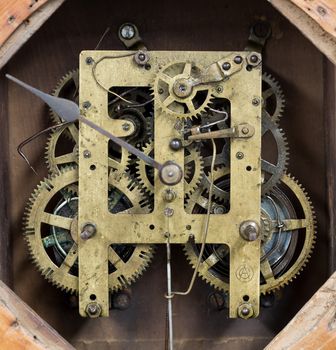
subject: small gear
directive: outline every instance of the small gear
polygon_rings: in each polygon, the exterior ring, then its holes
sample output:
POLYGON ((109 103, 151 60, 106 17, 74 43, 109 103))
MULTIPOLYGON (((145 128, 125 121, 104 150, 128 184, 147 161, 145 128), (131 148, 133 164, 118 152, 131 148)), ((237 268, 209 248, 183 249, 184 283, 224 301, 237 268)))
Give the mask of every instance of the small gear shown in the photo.
POLYGON ((263 105, 263 109, 267 115, 271 118, 273 122, 278 122, 283 113, 285 105, 285 98, 281 87, 279 83, 271 74, 264 72, 262 76, 262 91, 263 105))
MULTIPOLYGON (((59 174, 59 171, 65 166, 74 165, 78 164, 78 128, 74 123, 63 127, 50 133, 48 140, 47 140, 45 156, 47 166, 51 174, 59 174)), ((125 172, 130 158, 130 153, 124 148, 116 149, 111 146, 109 150, 109 157, 108 162, 109 168, 116 170, 121 173, 125 172)))
MULTIPOLYGON (((186 195, 190 195, 197 187, 199 185, 202 178, 203 170, 203 161, 199 151, 195 146, 190 146, 185 148, 184 167, 184 190, 186 195)), ((154 194, 154 175, 153 168, 147 165, 146 163, 139 159, 137 159, 136 164, 136 177, 141 187, 145 188, 145 191, 152 195, 154 194)), ((153 157, 154 155, 154 145, 153 140, 143 147, 142 152, 147 155, 153 157)))
POLYGON ((205 84, 192 85, 192 81, 199 77, 202 71, 202 68, 190 62, 173 62, 162 68, 157 75, 154 84, 154 90, 155 102, 157 100, 162 111, 177 118, 190 118, 198 116, 208 108, 212 98, 212 87, 205 84))
MULTIPOLYGON (((75 102, 78 104, 79 94, 79 69, 74 69, 65 74, 59 81, 56 86, 52 93, 53 96, 65 98, 75 102)), ((50 115, 52 120, 56 125, 64 121, 57 115, 54 111, 50 110, 50 115)))
MULTIPOLYGON (((24 234, 33 260, 44 277, 51 282, 62 289, 71 292, 78 292, 78 263, 77 238, 78 174, 78 168, 66 167, 60 171, 59 175, 53 176, 41 182, 32 195, 26 208, 24 222, 24 234)), ((126 287, 137 279, 147 267, 151 260, 153 252, 153 247, 145 244, 133 245, 124 245, 118 244, 109 246, 109 289, 115 291, 126 287)), ((118 175, 118 182, 114 181, 109 190, 109 208, 112 213, 117 213, 126 210, 131 213, 149 213, 146 196, 135 186, 129 186, 129 179, 124 175, 118 175)))
MULTIPOLYGON (((261 202, 261 279, 260 292, 265 294, 286 285, 299 275, 310 257, 315 243, 315 213, 309 198, 305 191, 295 179, 288 175, 283 175, 279 186, 273 189, 268 196, 263 196, 261 202)), ((204 256, 199 271, 199 275, 214 287, 229 292, 229 273, 230 269, 229 256, 229 248, 224 244, 207 244, 204 252, 204 256)), ((200 190, 194 193, 192 199, 187 201, 186 211, 190 213, 205 213, 208 202, 200 190)), ((192 266, 196 267, 200 246, 199 244, 188 243, 184 248, 188 259, 192 266)), ((218 173, 215 178, 218 179, 218 173)))

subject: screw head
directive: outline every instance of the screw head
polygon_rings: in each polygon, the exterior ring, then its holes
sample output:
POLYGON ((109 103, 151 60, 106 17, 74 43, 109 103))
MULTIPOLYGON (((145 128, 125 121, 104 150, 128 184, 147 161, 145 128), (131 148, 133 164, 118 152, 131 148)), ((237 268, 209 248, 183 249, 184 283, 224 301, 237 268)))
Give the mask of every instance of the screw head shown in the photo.
POLYGON ((159 94, 163 94, 164 91, 163 88, 159 88, 158 92, 159 94))
POLYGON ((249 128, 247 127, 243 127, 242 129, 242 133, 245 135, 247 135, 249 132, 249 128))
POLYGON ((120 27, 120 34, 123 39, 129 40, 133 38, 134 38, 136 31, 135 26, 131 24, 125 24, 120 27))
POLYGON ((85 61, 87 65, 91 65, 94 61, 92 57, 87 57, 85 60, 85 61))
POLYGON ((216 88, 217 93, 222 93, 223 91, 223 87, 220 85, 219 84, 216 88))
POLYGON ((89 109, 91 107, 91 103, 89 101, 85 101, 85 103, 84 101, 82 105, 84 109, 89 109))
POLYGON ((137 64, 142 66, 146 65, 150 58, 148 52, 139 50, 134 56, 134 59, 137 64))
POLYGON ((242 238, 248 241, 255 241, 259 236, 260 229, 258 224, 254 221, 250 220, 246 220, 241 223, 239 230, 239 232, 242 238))
POLYGON ((168 202, 173 202, 171 201, 175 200, 176 196, 176 192, 171 189, 166 189, 163 194, 164 200, 168 202))
POLYGON ((214 209, 214 214, 224 214, 225 210, 223 206, 216 206, 214 209))
POLYGON ((169 217, 173 216, 174 212, 175 211, 171 208, 168 207, 164 209, 164 215, 168 217, 169 217))
POLYGON ((258 63, 259 59, 257 55, 251 55, 250 58, 250 62, 255 64, 258 63))
POLYGON ((228 70, 231 68, 231 64, 229 62, 225 62, 222 64, 222 68, 227 71, 228 70))
POLYGON ((84 150, 83 153, 84 158, 90 158, 91 156, 91 152, 88 150, 84 150))
POLYGON ((258 106, 260 103, 260 99, 258 98, 254 98, 252 99, 252 103, 254 106, 258 106))
POLYGON ((237 64, 241 64, 243 60, 243 58, 242 57, 238 55, 239 56, 235 56, 234 58, 234 62, 237 64))
POLYGON ((86 308, 85 312, 86 310, 87 315, 91 318, 95 318, 99 317, 102 311, 101 307, 98 303, 94 302, 90 302, 92 303, 87 304, 86 308))
POLYGON ((131 127, 129 123, 124 123, 123 125, 122 123, 122 128, 125 132, 126 131, 130 130, 130 126, 131 127))
POLYGON ((244 158, 244 153, 239 151, 236 153, 236 158, 240 160, 244 158))
POLYGON ((237 313, 238 311, 238 316, 244 319, 247 319, 253 316, 253 309, 251 305, 252 304, 245 303, 241 305, 238 308, 237 313))
POLYGON ((80 234, 81 239, 86 240, 90 239, 92 237, 96 234, 96 225, 92 223, 89 223, 85 224, 80 234))
POLYGON ((171 140, 169 145, 172 150, 177 151, 181 149, 182 147, 182 141, 180 139, 176 138, 175 138, 171 140))

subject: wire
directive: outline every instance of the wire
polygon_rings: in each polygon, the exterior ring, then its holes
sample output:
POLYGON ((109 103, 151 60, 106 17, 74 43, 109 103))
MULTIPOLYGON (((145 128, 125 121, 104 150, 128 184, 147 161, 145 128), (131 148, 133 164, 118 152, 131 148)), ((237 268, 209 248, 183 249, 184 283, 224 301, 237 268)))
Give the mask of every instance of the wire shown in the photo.
POLYGON ((105 91, 114 95, 125 102, 133 105, 135 103, 124 98, 120 95, 103 86, 99 80, 97 78, 96 73, 96 69, 99 63, 106 59, 122 58, 132 56, 135 54, 133 53, 129 53, 127 54, 118 55, 110 56, 111 55, 101 57, 98 61, 94 62, 92 69, 92 74, 93 78, 97 85, 103 89, 105 91))
POLYGON ((216 145, 213 139, 211 139, 212 143, 213 151, 213 156, 211 166, 211 172, 210 177, 211 181, 209 191, 209 197, 207 211, 204 231, 203 232, 202 243, 198 259, 189 286, 186 291, 182 292, 177 291, 172 292, 164 297, 170 299, 177 295, 186 296, 191 292, 201 263, 206 243, 206 240, 208 232, 210 217, 211 211, 212 197, 214 182, 214 170, 216 155, 216 145))
POLYGON ((105 37, 108 33, 110 31, 110 27, 107 27, 103 34, 102 35, 96 46, 94 50, 97 50, 100 46, 105 37))

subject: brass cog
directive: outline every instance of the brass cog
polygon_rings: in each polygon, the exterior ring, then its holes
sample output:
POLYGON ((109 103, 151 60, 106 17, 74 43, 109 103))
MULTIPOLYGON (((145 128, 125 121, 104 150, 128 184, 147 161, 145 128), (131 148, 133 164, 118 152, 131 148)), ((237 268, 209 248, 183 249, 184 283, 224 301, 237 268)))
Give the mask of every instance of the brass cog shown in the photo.
POLYGON ((264 72, 262 76, 262 88, 263 108, 264 112, 271 118, 273 122, 277 123, 282 116, 285 106, 285 98, 281 87, 279 83, 271 74, 264 72))
MULTIPOLYGON (((284 174, 278 187, 274 188, 270 195, 262 198, 261 225, 262 229, 261 280, 260 290, 263 295, 290 283, 293 279, 297 277, 308 261, 311 255, 315 242, 315 214, 310 200, 302 186, 293 178, 289 175, 284 174), (274 218, 280 209, 280 203, 287 203, 280 213, 280 223, 285 225, 283 231, 279 233, 278 221, 274 218), (279 240, 283 240, 282 247, 285 259, 281 259, 277 254, 279 240), (296 206, 300 207, 297 211, 288 198, 283 188, 290 191, 296 206), (269 201, 268 208, 272 208, 274 201, 275 209, 272 215, 266 209, 265 201, 269 201), (301 246, 297 254, 297 244, 301 246), (290 243, 293 238, 295 243, 290 243), (294 259, 294 249, 296 254, 294 259)), ((216 245, 208 244, 203 261, 199 269, 199 275, 214 287, 229 292, 229 248, 225 245, 216 245), (211 261, 211 265, 205 262, 211 261), (208 257, 212 254, 213 259, 208 257)), ((208 202, 207 198, 203 197, 201 190, 196 191, 186 205, 186 210, 191 213, 197 205, 205 211, 208 202)), ((199 250, 196 244, 188 243, 184 248, 187 258, 192 266, 196 266, 199 250)), ((218 180, 219 173, 214 177, 218 180)))
MULTIPOLYGON (((26 208, 24 222, 24 233, 30 253, 39 270, 46 279, 62 289, 71 292, 78 292, 78 269, 77 262, 78 256, 76 240, 77 236, 77 204, 78 198, 75 193, 78 180, 78 168, 66 167, 60 173, 42 181, 34 191, 26 208), (72 207, 64 209, 72 203, 72 207), (60 253, 65 250, 65 256, 60 253), (56 201, 58 196, 61 201, 56 201)), ((141 244, 137 245, 110 245, 109 250, 109 289, 115 291, 126 287, 139 277, 151 261, 153 250, 152 245, 141 244)), ((109 202, 110 212, 115 213, 126 210, 131 213, 144 213, 149 212, 149 208, 146 204, 146 199, 136 186, 129 187, 129 179, 124 175, 118 176, 119 182, 111 184, 109 202), (120 206, 122 202, 127 203, 127 208, 120 206), (118 201, 114 201, 114 197, 118 197, 118 201)))
MULTIPOLYGON (((190 195, 197 188, 201 181, 203 172, 203 161, 200 152, 195 146, 190 146, 185 148, 187 153, 184 159, 184 190, 186 195, 190 195)), ((154 178, 153 169, 140 159, 136 159, 136 177, 141 187, 145 189, 145 191, 152 195, 154 194, 154 183, 153 185, 154 178)), ((154 150, 154 145, 153 141, 148 142, 142 149, 142 150, 146 155, 153 156, 154 150)))
MULTIPOLYGON (((69 99, 77 103, 78 103, 79 91, 79 69, 74 69, 65 74, 59 81, 56 86, 52 93, 53 96, 69 99)), ((52 121, 56 124, 60 123, 64 121, 54 112, 50 109, 50 114, 52 121)))
POLYGON ((155 102, 157 100, 162 111, 177 118, 191 118, 199 115, 207 109, 212 99, 212 86, 201 84, 194 86, 191 85, 192 80, 200 75, 203 68, 189 62, 172 62, 162 68, 158 73, 154 83, 154 92, 155 102))
MULTIPOLYGON (((78 164, 78 127, 74 124, 70 124, 52 132, 47 140, 45 156, 47 167, 52 174, 59 174, 59 171, 65 166, 74 165, 78 164)), ((130 153, 125 148, 121 148, 121 152, 117 156, 111 154, 108 159, 109 168, 116 170, 120 173, 125 173, 130 157, 130 153)))

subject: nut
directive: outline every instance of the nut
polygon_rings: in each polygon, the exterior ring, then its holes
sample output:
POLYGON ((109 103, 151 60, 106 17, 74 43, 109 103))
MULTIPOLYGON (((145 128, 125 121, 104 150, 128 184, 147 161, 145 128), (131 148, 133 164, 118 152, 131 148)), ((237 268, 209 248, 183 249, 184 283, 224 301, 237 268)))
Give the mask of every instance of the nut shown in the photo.
POLYGON ((245 319, 251 318, 252 317, 254 313, 251 304, 247 303, 246 303, 239 305, 237 312, 239 317, 245 319))
POLYGON ((88 304, 87 305, 85 310, 87 314, 90 318, 96 318, 100 316, 102 311, 101 307, 98 303, 94 302, 92 302, 88 304))

